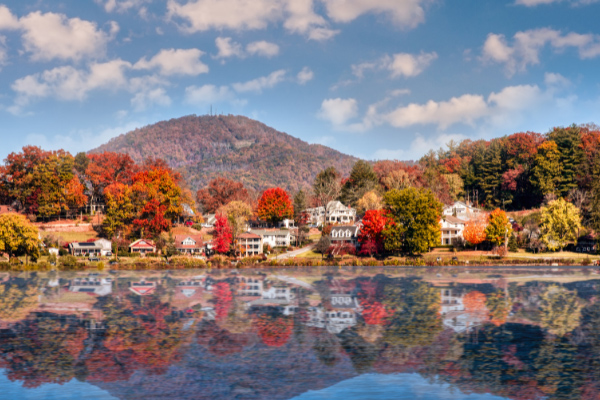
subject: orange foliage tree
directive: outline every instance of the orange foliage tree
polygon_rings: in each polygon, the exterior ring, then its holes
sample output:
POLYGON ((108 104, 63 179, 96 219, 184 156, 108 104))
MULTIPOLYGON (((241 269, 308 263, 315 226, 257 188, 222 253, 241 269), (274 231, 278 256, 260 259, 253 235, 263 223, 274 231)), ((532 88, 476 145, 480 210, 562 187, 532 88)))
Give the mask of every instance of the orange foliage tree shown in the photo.
POLYGON ((211 180, 206 188, 202 189, 197 192, 197 200, 202 206, 203 212, 208 213, 214 213, 222 206, 234 201, 250 202, 250 196, 247 190, 242 183, 230 180, 219 176, 218 178, 211 180))
POLYGON ((292 219, 294 215, 293 205, 287 192, 280 188, 271 188, 264 191, 259 201, 257 213, 260 218, 274 225, 287 218, 292 219))
POLYGON ((463 231, 463 235, 464 239, 477 248, 477 245, 483 242, 486 238, 486 231, 485 231, 487 224, 485 217, 479 217, 470 220, 466 223, 463 231))

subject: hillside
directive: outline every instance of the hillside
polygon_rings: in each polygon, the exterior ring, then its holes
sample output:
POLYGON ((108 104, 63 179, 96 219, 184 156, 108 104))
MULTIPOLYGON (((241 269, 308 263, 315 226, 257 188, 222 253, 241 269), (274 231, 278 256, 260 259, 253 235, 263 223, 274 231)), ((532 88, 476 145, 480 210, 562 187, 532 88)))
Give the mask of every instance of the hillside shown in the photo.
POLYGON ((199 116, 191 115, 158 123, 134 130, 112 139, 107 143, 89 152, 94 153, 106 151, 127 153, 138 163, 149 157, 162 158, 173 168, 181 172, 192 190, 196 190, 205 186, 213 177, 222 176, 243 182, 246 186, 258 190, 268 187, 279 186, 291 191, 311 185, 314 178, 319 171, 332 165, 342 173, 347 174, 357 159, 321 145, 310 144, 243 116, 199 116))

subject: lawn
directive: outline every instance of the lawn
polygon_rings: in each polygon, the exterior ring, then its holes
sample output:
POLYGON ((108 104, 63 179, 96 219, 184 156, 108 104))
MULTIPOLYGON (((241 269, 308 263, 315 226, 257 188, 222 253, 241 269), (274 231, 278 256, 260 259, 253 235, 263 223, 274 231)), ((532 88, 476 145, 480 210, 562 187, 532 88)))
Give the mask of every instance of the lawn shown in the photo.
POLYGON ((90 239, 99 237, 95 231, 73 232, 51 232, 41 231, 42 237, 53 236, 57 238, 61 238, 65 242, 84 242, 90 239))

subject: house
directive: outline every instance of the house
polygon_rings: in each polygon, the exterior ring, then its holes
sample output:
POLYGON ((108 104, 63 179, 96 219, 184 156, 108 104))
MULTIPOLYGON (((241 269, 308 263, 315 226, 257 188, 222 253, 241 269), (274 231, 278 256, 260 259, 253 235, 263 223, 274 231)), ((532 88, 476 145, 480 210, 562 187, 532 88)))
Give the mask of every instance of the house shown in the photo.
POLYGON ((204 222, 201 225, 202 227, 211 229, 214 228, 214 227, 216 223, 216 215, 214 214, 207 214, 203 216, 203 218, 204 222))
POLYGON ((289 247, 291 243, 291 232, 288 230, 251 230, 250 233, 260 236, 262 241, 262 245, 268 244, 271 248, 280 247, 289 247))
POLYGON ((104 296, 108 295, 112 293, 112 278, 101 278, 94 276, 90 276, 88 277, 79 277, 74 279, 70 281, 68 289, 70 292, 79 293, 87 293, 92 294, 98 296, 104 296))
POLYGON ((441 245, 451 245, 459 241, 464 240, 463 233, 466 223, 467 222, 451 215, 444 215, 440 221, 441 229, 441 245))
POLYGON ((244 297, 258 297, 262 296, 263 291, 264 287, 264 276, 252 277, 238 276, 234 278, 237 285, 237 296, 244 297))
POLYGON ((327 223, 336 224, 336 223, 343 224, 350 224, 354 222, 356 218, 356 209, 344 206, 340 201, 331 201, 324 207, 320 207, 310 208, 304 211, 309 215, 309 224, 316 226, 320 226, 327 223))
POLYGON ((174 239, 175 241, 175 247, 177 251, 183 254, 200 254, 204 252, 204 245, 203 240, 201 235, 175 235, 174 239))
POLYGON ((102 249, 103 249, 102 245, 95 242, 73 242, 68 245, 69 251, 72 255, 76 256, 95 255, 99 255, 102 249))
POLYGON ((578 238, 576 248, 576 252, 585 253, 596 254, 598 249, 598 240, 595 235, 590 234, 582 237, 578 238))
POLYGON ((94 242, 100 246, 101 246, 100 255, 103 256, 107 256, 112 254, 112 243, 110 240, 104 239, 100 239, 94 242))
POLYGON ((461 201, 456 201, 454 204, 446 206, 443 210, 443 216, 453 216, 459 219, 464 220, 469 220, 477 217, 483 212, 481 210, 461 201))
POLYGON ((60 249, 56 248, 53 247, 48 249, 49 254, 52 255, 58 256, 59 254, 59 250, 60 249))
POLYGON ((295 227, 295 221, 292 219, 284 219, 284 220, 279 222, 278 225, 279 228, 283 228, 290 229, 295 227))
POLYGON ((354 225, 347 225, 343 226, 333 226, 330 235, 329 235, 332 245, 337 246, 335 245, 351 244, 357 247, 358 241, 359 227, 354 225))
POLYGON ((142 279, 138 282, 129 282, 129 290, 138 295, 148 295, 154 292, 158 286, 158 282, 154 281, 146 281, 142 279))
POLYGON ((141 255, 149 253, 156 253, 156 247, 153 241, 146 239, 140 239, 135 241, 129 245, 129 249, 131 253, 140 253, 141 255))
POLYGON ((239 250, 242 257, 251 256, 262 254, 263 251, 262 240, 261 236, 253 233, 244 233, 237 236, 239 250))

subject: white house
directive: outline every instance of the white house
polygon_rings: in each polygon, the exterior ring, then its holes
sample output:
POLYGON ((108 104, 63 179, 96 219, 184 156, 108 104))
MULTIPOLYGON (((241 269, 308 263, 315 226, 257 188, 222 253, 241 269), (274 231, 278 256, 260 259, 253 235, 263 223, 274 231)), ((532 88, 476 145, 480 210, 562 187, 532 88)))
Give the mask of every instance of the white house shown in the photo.
POLYGON ((479 216, 482 211, 481 210, 461 201, 456 201, 454 204, 446 206, 443 210, 443 216, 453 216, 459 219, 464 220, 469 220, 479 216))
POLYGON ((333 245, 351 244, 355 246, 358 244, 359 227, 354 225, 348 225, 344 226, 333 226, 329 236, 332 244, 333 245))
POLYGON ((355 223, 356 218, 356 209, 345 206, 340 201, 331 201, 324 207, 320 207, 310 208, 304 211, 310 216, 309 224, 319 226, 327 223, 336 224, 334 223, 347 224, 355 223))
POLYGON ((100 255, 102 256, 106 256, 110 254, 112 254, 112 243, 110 240, 104 239, 100 239, 95 241, 96 244, 100 246, 101 250, 100 251, 100 255))
POLYGON ((466 221, 453 216, 444 215, 440 221, 441 229, 441 245, 450 245, 454 244, 458 240, 464 240, 463 234, 464 228, 465 230, 466 221))
POLYGON ((213 228, 216 223, 216 215, 214 214, 208 214, 203 216, 204 221, 201 225, 202 227, 211 229, 212 228, 213 228))
POLYGON ((289 247, 291 243, 291 232, 288 230, 250 230, 249 232, 253 234, 261 237, 262 243, 263 245, 268 244, 271 248, 280 247, 289 247))

